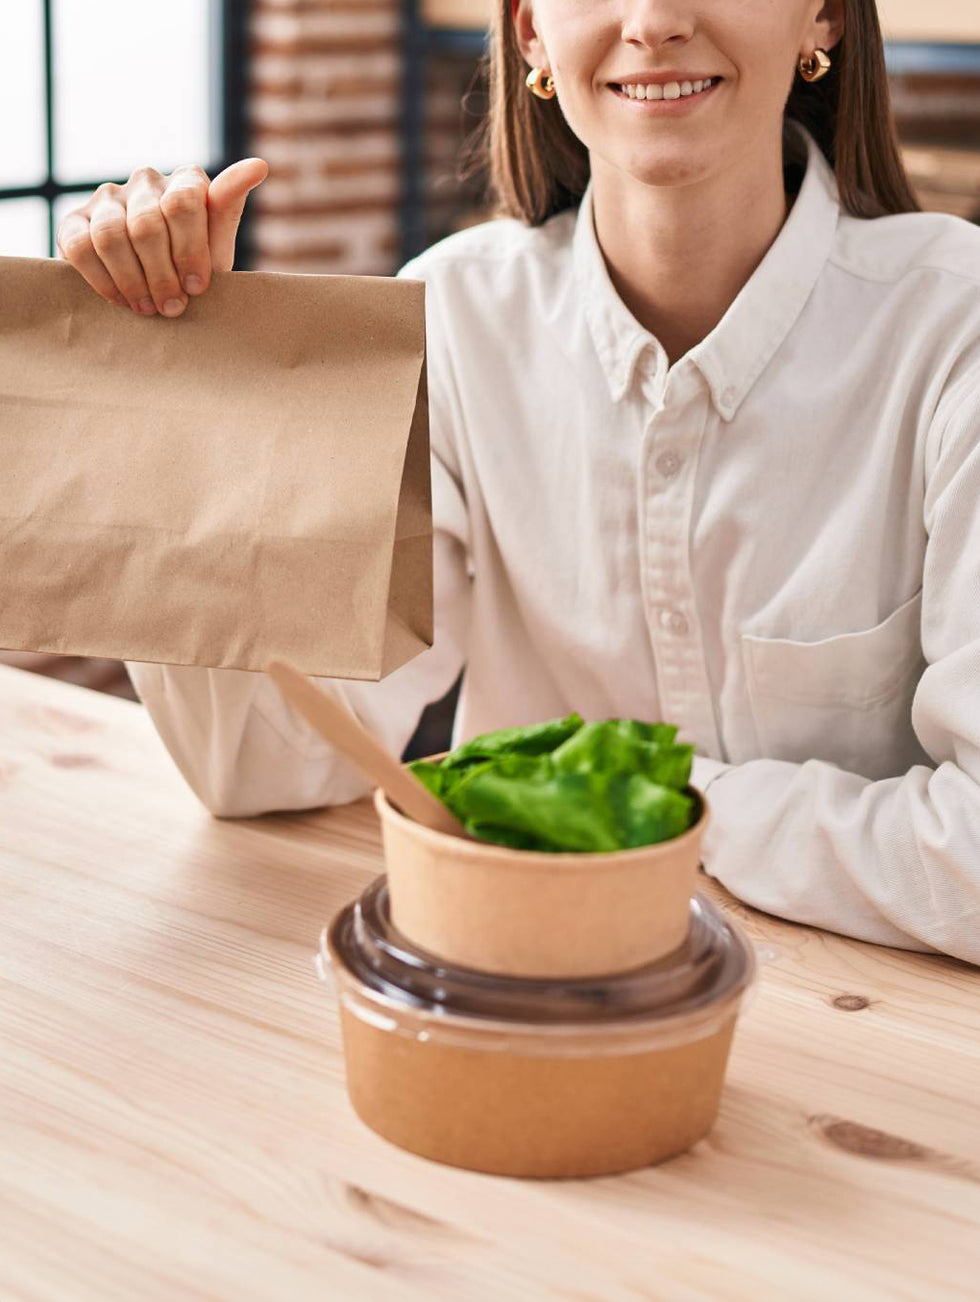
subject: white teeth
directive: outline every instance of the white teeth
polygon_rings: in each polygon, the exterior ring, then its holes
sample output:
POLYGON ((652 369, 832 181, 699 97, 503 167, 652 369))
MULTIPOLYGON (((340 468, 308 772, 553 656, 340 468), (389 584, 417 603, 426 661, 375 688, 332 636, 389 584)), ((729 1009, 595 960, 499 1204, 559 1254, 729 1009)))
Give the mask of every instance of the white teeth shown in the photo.
POLYGON ((668 83, 662 86, 654 83, 623 84, 618 88, 631 99, 650 100, 675 100, 682 97, 688 97, 710 88, 717 79, 710 78, 701 80, 668 83))

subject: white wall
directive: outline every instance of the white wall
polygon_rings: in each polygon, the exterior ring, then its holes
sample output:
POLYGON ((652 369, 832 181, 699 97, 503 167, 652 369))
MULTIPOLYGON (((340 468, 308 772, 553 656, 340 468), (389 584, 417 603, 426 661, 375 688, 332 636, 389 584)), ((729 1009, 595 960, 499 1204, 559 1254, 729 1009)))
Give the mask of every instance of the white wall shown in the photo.
POLYGON ((960 42, 980 42, 980 0, 877 0, 885 39, 960 42))

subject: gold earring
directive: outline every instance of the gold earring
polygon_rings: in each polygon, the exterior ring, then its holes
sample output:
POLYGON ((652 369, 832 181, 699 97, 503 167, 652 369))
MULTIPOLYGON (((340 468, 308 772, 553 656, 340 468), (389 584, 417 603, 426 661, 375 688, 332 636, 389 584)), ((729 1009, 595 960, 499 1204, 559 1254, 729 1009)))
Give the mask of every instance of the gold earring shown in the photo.
POLYGON ((546 100, 551 99, 557 94, 551 74, 545 74, 543 69, 535 67, 526 76, 525 84, 535 96, 546 100))
POLYGON ((827 74, 831 67, 831 61, 826 51, 818 47, 811 56, 801 56, 799 63, 799 71, 804 80, 811 83, 818 81, 827 74))

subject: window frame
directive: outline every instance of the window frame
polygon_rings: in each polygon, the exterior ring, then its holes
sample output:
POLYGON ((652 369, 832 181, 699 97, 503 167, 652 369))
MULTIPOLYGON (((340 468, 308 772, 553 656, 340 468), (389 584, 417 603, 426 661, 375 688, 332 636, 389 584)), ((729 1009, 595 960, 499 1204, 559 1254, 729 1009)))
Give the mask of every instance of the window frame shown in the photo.
MULTIPOLYGON (((217 147, 219 156, 201 163, 212 177, 239 158, 248 157, 248 116, 247 107, 249 36, 252 0, 207 0, 210 12, 210 32, 212 63, 215 73, 211 99, 212 148, 217 147)), ((55 141, 54 137, 53 26, 52 0, 43 0, 43 65, 45 116, 45 176, 41 183, 31 186, 0 188, 0 205, 7 199, 40 198, 46 201, 48 222, 48 257, 56 257, 55 201, 63 195, 90 193, 107 179, 123 185, 128 177, 101 178, 62 184, 55 179, 53 168, 55 141)), ((236 269, 246 268, 251 265, 253 253, 248 205, 246 207, 236 240, 236 269)))

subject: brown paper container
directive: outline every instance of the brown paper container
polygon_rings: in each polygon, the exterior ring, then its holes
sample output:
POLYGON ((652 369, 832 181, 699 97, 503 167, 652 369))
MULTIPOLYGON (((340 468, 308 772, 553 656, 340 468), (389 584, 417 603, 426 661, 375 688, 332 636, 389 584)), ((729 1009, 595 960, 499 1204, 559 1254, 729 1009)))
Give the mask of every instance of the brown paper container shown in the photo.
POLYGON ((701 809, 696 823, 679 837, 653 845, 605 854, 532 852, 456 837, 428 829, 398 811, 378 788, 373 799, 380 815, 394 926, 416 946, 462 966, 502 974, 539 977, 590 976, 641 966, 677 949, 687 933, 690 897, 695 893, 701 840, 710 815, 707 801, 695 787, 687 788, 701 809))
POLYGON ((365 1021, 343 1008, 342 1020, 349 1098, 360 1119, 378 1134, 408 1151, 442 1163, 497 1175, 553 1178, 610 1175, 644 1167, 683 1152, 704 1136, 716 1119, 735 1020, 734 1012, 709 1037, 653 1052, 589 1058, 526 1056, 501 1052, 490 1057, 486 1052, 425 1042, 365 1021))
POLYGON ((386 277, 217 271, 207 293, 190 301, 181 319, 140 318, 99 298, 69 263, 48 259, 0 257, 0 648, 261 671, 271 657, 287 658, 310 675, 377 680, 432 644, 432 544, 424 322, 424 282, 386 277))
POLYGON ((440 1162, 494 1174, 551 1178, 611 1174, 649 1165, 686 1150, 707 1132, 717 1115, 735 1022, 757 982, 755 949, 740 928, 701 897, 691 902, 692 936, 678 955, 633 974, 561 984, 541 981, 509 982, 442 966, 391 931, 380 932, 360 908, 384 883, 374 883, 355 906, 340 911, 322 938, 318 966, 322 978, 332 973, 339 995, 349 1096, 358 1116, 379 1134, 409 1151, 440 1162), (380 937, 395 944, 395 959, 373 943, 380 937))

